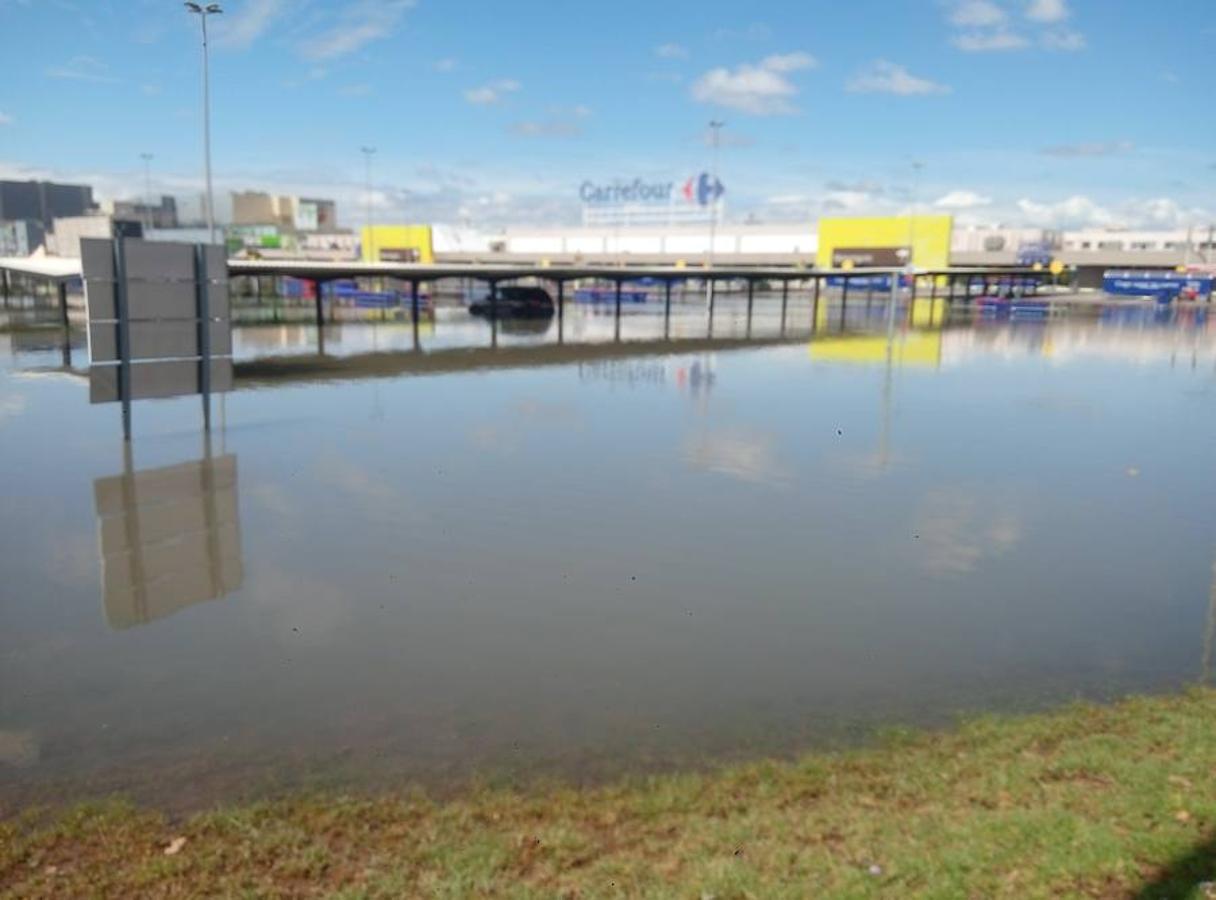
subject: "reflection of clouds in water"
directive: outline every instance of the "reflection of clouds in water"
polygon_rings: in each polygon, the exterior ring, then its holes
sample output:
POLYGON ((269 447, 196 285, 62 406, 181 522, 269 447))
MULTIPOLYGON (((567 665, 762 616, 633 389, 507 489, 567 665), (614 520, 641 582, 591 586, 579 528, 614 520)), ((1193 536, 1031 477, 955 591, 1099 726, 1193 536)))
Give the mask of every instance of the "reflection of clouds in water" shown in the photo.
POLYGON ((775 437, 771 434, 738 429, 702 432, 691 436, 685 441, 683 449, 684 460, 693 468, 730 476, 747 482, 776 484, 787 482, 790 472, 777 458, 775 437))
POLYGON ((482 451, 515 452, 520 448, 528 434, 536 432, 537 426, 550 426, 567 430, 580 421, 580 412, 573 404, 549 402, 530 398, 514 402, 504 409, 504 421, 487 422, 471 427, 469 435, 471 443, 482 451))
POLYGON ((24 395, 16 393, 5 393, 0 395, 0 428, 9 420, 22 416, 27 408, 27 400, 24 395))
POLYGON ((565 403, 555 403, 531 399, 526 399, 513 404, 511 408, 520 417, 529 421, 556 424, 566 424, 578 418, 578 411, 573 404, 565 403))
POLYGON ((322 581, 309 574, 296 574, 277 567, 263 565, 247 584, 244 596, 249 604, 262 610, 274 627, 275 637, 284 645, 313 647, 323 645, 331 639, 338 624, 349 615, 350 605, 345 596, 346 592, 336 585, 322 581))
POLYGON ((963 488, 948 488, 930 492, 924 499, 917 513, 914 529, 919 536, 921 565, 934 575, 958 575, 972 573, 984 559, 1001 556, 1019 544, 1022 534, 1021 516, 1011 503, 991 500, 983 502, 973 492, 963 488))
MULTIPOLYGON (((318 484, 333 488, 347 496, 354 508, 368 517, 389 520, 396 523, 407 521, 418 522, 422 517, 416 503, 406 492, 401 483, 393 480, 393 476, 402 476, 406 470, 404 455, 400 466, 389 469, 368 469, 347 458, 334 454, 327 454, 318 460, 315 470, 318 484)), ((412 474, 421 476, 416 469, 412 474)))
POLYGON ((292 518, 301 512, 300 505, 287 490, 278 484, 270 483, 261 483, 252 488, 245 489, 245 493, 254 504, 283 518, 292 518))
POLYGON ((1050 413, 1058 413, 1071 417, 1083 417, 1089 419, 1096 419, 1102 416, 1102 408, 1099 402, 1093 399, 1062 394, 1043 394, 1031 395, 1027 400, 1028 405, 1036 409, 1050 413))
POLYGON ((504 427, 492 424, 484 424, 471 428, 470 439, 474 446, 484 451, 512 452, 518 449, 520 442, 520 437, 518 433, 504 427))
POLYGON ((839 471, 841 475, 860 480, 868 480, 890 474, 894 469, 906 469, 909 464, 909 457, 899 451, 890 451, 874 450, 865 452, 845 453, 825 459, 825 464, 839 471))
POLYGON ((47 573, 49 580, 62 586, 73 587, 83 584, 96 582, 99 568, 97 538, 94 534, 58 535, 48 548, 49 563, 47 567, 47 573))

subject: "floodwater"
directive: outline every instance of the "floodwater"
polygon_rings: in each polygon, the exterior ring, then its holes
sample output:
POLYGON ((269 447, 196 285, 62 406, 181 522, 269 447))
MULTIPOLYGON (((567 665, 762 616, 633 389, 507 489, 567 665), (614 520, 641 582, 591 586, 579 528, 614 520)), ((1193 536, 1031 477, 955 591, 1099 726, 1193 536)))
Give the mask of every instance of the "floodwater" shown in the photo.
POLYGON ((415 331, 407 321, 327 324, 323 358, 307 321, 236 329, 237 389, 215 405, 215 432, 204 442, 197 398, 136 403, 131 451, 124 453, 117 407, 88 405, 86 349, 54 330, 0 332, 0 809, 119 792, 177 810, 302 786, 451 788, 476 777, 518 783, 540 776, 580 780, 850 744, 891 725, 947 725, 960 713, 1048 708, 1071 699, 1178 690, 1211 677, 1216 590, 1216 326, 1203 310, 1109 309, 1031 319, 978 319, 937 306, 888 318, 881 304, 844 313, 792 302, 783 335, 776 298, 764 297, 750 326, 740 300, 724 300, 710 339, 703 314, 630 307, 618 326, 609 313, 570 306, 558 341, 556 321, 497 329, 445 308, 415 331))

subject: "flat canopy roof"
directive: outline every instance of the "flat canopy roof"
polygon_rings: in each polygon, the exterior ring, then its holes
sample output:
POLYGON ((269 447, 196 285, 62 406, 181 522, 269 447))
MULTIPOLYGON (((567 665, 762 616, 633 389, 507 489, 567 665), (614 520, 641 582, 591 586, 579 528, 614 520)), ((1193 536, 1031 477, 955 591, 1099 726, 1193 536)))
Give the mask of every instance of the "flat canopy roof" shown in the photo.
MULTIPOLYGON (((330 280, 358 276, 389 277, 407 281, 429 281, 444 278, 477 278, 483 280, 511 280, 531 277, 553 281, 597 278, 612 281, 630 281, 644 278, 665 279, 700 279, 711 273, 718 279, 763 280, 795 280, 836 276, 861 277, 905 272, 902 268, 819 269, 810 267, 753 267, 732 265, 644 266, 581 265, 574 266, 560 265, 544 266, 517 264, 434 264, 285 260, 233 260, 228 261, 229 275, 279 274, 308 279, 330 280)), ((919 275, 956 273, 963 274, 973 270, 964 269, 918 270, 919 275)), ((1030 272, 1028 268, 1011 266, 983 270, 991 273, 1030 272)))
POLYGON ((55 257, 0 257, 0 268, 17 273, 58 280, 66 280, 80 277, 82 272, 80 259, 55 257))
MULTIPOLYGON (((660 280, 701 279, 711 272, 716 279, 792 281, 829 276, 863 277, 905 272, 902 268, 821 269, 790 267, 751 267, 727 265, 677 267, 672 265, 625 267, 605 265, 549 266, 498 264, 439 264, 290 260, 248 260, 230 259, 227 264, 229 275, 284 275, 324 281, 363 276, 375 276, 422 282, 448 278, 475 278, 487 281, 505 281, 532 277, 554 281, 570 281, 578 279, 601 279, 611 281, 630 281, 645 278, 660 280)), ((82 276, 81 260, 73 258, 39 257, 0 257, 0 269, 55 280, 73 279, 82 276)), ((1031 272, 1026 267, 1005 266, 976 268, 918 269, 918 274, 1023 274, 1031 272)))

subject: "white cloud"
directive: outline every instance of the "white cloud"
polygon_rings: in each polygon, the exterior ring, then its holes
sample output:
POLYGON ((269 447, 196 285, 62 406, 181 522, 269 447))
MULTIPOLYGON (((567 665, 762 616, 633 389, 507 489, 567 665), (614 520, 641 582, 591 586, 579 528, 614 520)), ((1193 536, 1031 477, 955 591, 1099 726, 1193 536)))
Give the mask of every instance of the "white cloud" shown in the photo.
POLYGON ((215 39, 218 46, 235 49, 244 49, 249 47, 271 26, 274 21, 286 8, 285 0, 249 0, 234 10, 226 10, 215 25, 215 39))
POLYGON ((505 95, 519 91, 521 87, 520 83, 511 79, 503 79, 482 86, 466 90, 464 96, 467 102, 476 105, 490 105, 499 103, 504 99, 505 95))
POLYGON ((1210 223, 1213 217, 1212 210, 1194 206, 1186 206, 1169 197, 1134 198, 1122 202, 1113 207, 1096 201, 1084 195, 1074 195, 1063 200, 1043 202, 1025 198, 1018 201, 1017 207, 1026 224, 1062 228, 1116 228, 1170 229, 1210 223))
POLYGON ((797 110, 791 100, 798 95, 798 89, 787 77, 790 73, 815 67, 818 63, 811 55, 801 52, 772 55, 755 64, 743 64, 732 70, 724 67, 714 68, 703 74, 691 87, 691 96, 699 102, 720 106, 759 116, 791 114, 797 110))
POLYGON ((1026 17, 1033 21, 1045 24, 1055 24, 1066 20, 1071 14, 1067 4, 1067 0, 1030 0, 1026 10, 1026 17))
POLYGON ((510 133, 519 137, 555 138, 571 138, 580 136, 583 132, 582 121, 591 115, 590 107, 579 105, 568 109, 557 107, 551 109, 548 116, 542 119, 517 122, 507 127, 510 133))
POLYGON ((1120 155, 1132 152, 1136 148, 1132 142, 1125 140, 1118 141, 1091 142, 1057 145, 1044 148, 1041 152, 1045 155, 1063 158, 1090 158, 1120 155))
POLYGON ((963 28, 988 28, 1003 25, 1008 19, 1005 10, 990 0, 962 0, 951 7, 949 15, 950 24, 963 28))
POLYGON ((876 195, 870 192, 854 190, 829 190, 824 197, 823 204, 824 209, 832 211, 856 211, 873 208, 877 200, 876 195))
POLYGON ((1065 29, 1056 29, 1045 32, 1041 38, 1042 45, 1048 49, 1069 52, 1081 51, 1087 47, 1087 41, 1084 35, 1079 32, 1065 29))
POLYGON ((767 198, 767 204, 774 206, 806 206, 810 204, 811 200, 809 196, 804 194, 779 194, 767 198))
POLYGON ((524 121, 514 123, 508 127, 508 131, 512 134, 519 137, 555 138, 573 138, 582 135, 582 128, 578 123, 568 119, 554 118, 524 121))
POLYGON ((110 74, 109 66, 97 58, 85 55, 78 55, 71 59, 64 65, 51 67, 46 70, 46 74, 50 77, 59 79, 85 81, 95 83, 118 83, 119 79, 110 74))
POLYGON ((1030 43, 1021 35, 1005 29, 999 29, 994 31, 974 31, 957 34, 951 39, 954 46, 966 52, 976 53, 981 52, 1004 51, 1022 49, 1030 43))
POLYGON ((1121 223, 1113 212, 1086 196, 1075 195, 1061 201, 1044 203, 1024 198, 1017 201, 1017 206, 1028 222, 1041 226, 1064 227, 1111 226, 1121 223))
POLYGON ((972 209, 991 205, 993 199, 968 190, 953 190, 936 200, 934 206, 941 209, 958 210, 972 209))
POLYGON ((771 55, 762 60, 761 67, 771 71, 785 73, 814 68, 818 65, 817 60, 809 54, 804 52, 791 52, 793 53, 771 55))
POLYGON ((887 93, 902 96, 910 96, 949 93, 950 87, 911 74, 905 67, 885 60, 879 60, 872 65, 870 69, 856 76, 847 83, 847 91, 858 93, 887 93))
POLYGON ((1137 224, 1161 228, 1177 228, 1192 225, 1210 224, 1213 218, 1211 211, 1196 207, 1184 207, 1172 198, 1160 197, 1134 201, 1125 205, 1125 213, 1131 221, 1137 224))
POLYGON ((455 71, 459 65, 458 59, 448 57, 434 61, 432 68, 437 72, 444 73, 449 73, 455 71))
POLYGON ((317 35, 304 41, 300 46, 301 53, 308 59, 321 60, 343 56, 360 49, 368 43, 385 38, 392 34, 407 10, 413 7, 415 0, 358 0, 343 9, 338 17, 339 21, 317 35))
POLYGON ((665 43, 656 47, 654 51, 657 57, 667 59, 685 59, 689 57, 689 52, 686 47, 677 43, 665 43))
POLYGON ((1084 35, 1077 31, 1061 27, 1072 15, 1067 0, 1018 0, 1026 21, 1039 28, 1038 32, 1029 36, 1011 26, 1006 4, 1001 6, 996 0, 956 0, 949 8, 948 21, 956 30, 951 39, 952 44, 963 51, 972 53, 1017 50, 1029 47, 1033 41, 1045 49, 1074 52, 1084 49, 1087 43, 1084 35))
POLYGON ((11 125, 15 123, 15 121, 13 117, 0 110, 0 126, 11 125))

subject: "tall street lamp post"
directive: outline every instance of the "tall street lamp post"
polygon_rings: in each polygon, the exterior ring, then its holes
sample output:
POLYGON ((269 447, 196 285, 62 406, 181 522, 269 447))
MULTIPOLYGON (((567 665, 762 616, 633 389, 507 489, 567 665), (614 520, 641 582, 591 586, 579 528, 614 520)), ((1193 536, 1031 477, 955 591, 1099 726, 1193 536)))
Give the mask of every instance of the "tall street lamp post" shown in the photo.
POLYGON ((375 262, 375 252, 372 217, 372 177, 371 173, 372 157, 376 152, 376 147, 364 146, 360 148, 365 160, 365 213, 367 237, 367 251, 368 261, 375 262))
POLYGON ((150 173, 150 163, 154 157, 152 153, 144 152, 139 155, 143 162, 144 170, 144 200, 146 217, 145 227, 151 229, 153 225, 152 199, 150 173))
POLYGON ((222 7, 217 3, 209 3, 205 5, 195 2, 185 2, 185 6, 190 13, 199 15, 201 24, 203 72, 203 110, 204 156, 206 202, 206 218, 210 243, 215 243, 215 224, 211 166, 209 84, 209 71, 207 25, 208 16, 223 13, 222 7))
POLYGON ((712 276, 715 254, 718 206, 718 164, 720 141, 720 133, 726 122, 714 120, 709 123, 712 150, 711 183, 709 187, 710 201, 710 234, 708 262, 710 271, 707 288, 707 305, 712 317, 714 297, 715 281, 712 276))

